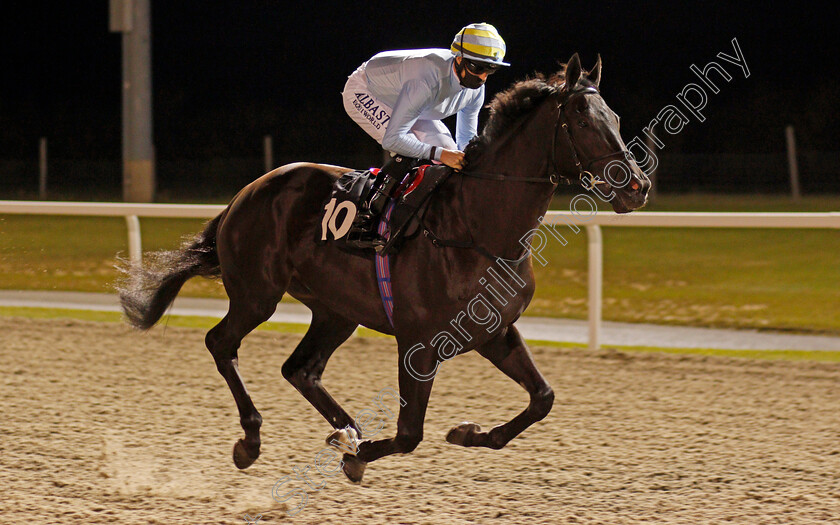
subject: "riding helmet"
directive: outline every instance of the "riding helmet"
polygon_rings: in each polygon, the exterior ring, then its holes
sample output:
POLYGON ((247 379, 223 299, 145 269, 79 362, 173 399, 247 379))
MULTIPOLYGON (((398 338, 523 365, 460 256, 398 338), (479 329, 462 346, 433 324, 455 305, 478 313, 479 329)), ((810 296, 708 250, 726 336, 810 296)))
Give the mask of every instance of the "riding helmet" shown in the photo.
POLYGON ((461 56, 472 61, 481 62, 502 66, 509 66, 510 64, 503 61, 506 50, 506 44, 494 26, 486 23, 477 23, 465 26, 455 36, 450 49, 454 56, 461 56))

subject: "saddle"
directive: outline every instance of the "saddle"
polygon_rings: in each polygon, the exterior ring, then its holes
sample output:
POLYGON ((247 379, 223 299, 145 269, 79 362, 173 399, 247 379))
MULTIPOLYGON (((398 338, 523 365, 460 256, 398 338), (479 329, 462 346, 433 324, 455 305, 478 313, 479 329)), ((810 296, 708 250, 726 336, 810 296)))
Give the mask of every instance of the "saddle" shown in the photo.
MULTIPOLYGON (((387 253, 396 253, 405 241, 416 237, 419 232, 422 219, 427 209, 433 193, 452 173, 452 169, 443 165, 424 165, 409 171, 395 192, 391 202, 386 205, 386 211, 393 206, 389 213, 377 219, 387 221, 388 243, 378 252, 383 255, 387 253)), ((367 256, 374 254, 374 249, 360 249, 348 243, 348 234, 360 210, 365 209, 364 204, 371 195, 376 172, 372 170, 347 172, 335 182, 329 199, 325 205, 321 225, 320 242, 334 242, 339 249, 356 255, 367 256)))

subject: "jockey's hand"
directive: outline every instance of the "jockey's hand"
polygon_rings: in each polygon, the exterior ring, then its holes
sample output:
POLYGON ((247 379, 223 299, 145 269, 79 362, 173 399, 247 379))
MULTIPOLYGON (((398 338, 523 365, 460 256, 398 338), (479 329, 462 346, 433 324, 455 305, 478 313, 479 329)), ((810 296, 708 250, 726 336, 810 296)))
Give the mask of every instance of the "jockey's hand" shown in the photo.
POLYGON ((463 168, 464 164, 464 152, 456 150, 443 149, 440 156, 440 161, 444 164, 455 169, 459 169, 463 168))

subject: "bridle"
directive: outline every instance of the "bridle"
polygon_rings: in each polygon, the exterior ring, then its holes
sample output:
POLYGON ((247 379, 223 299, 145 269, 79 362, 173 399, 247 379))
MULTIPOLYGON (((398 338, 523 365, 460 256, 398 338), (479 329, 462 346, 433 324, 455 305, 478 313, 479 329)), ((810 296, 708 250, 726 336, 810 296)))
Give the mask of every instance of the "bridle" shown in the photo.
POLYGON ((594 163, 609 158, 621 155, 627 161, 633 160, 632 153, 626 149, 622 149, 588 160, 584 167, 579 157, 576 144, 569 128, 565 112, 568 102, 574 94, 601 94, 593 85, 581 88, 566 92, 557 106, 558 115, 555 123, 551 148, 550 152, 551 166, 552 171, 548 178, 542 177, 523 177, 494 173, 488 173, 472 171, 459 171, 462 176, 487 180, 534 183, 549 183, 555 186, 562 182, 566 184, 572 184, 568 178, 560 176, 562 171, 557 163, 557 148, 559 132, 562 129, 573 160, 578 171, 578 179, 581 184, 604 184, 605 182, 597 179, 589 170, 594 163))
MULTIPOLYGON (((590 185, 602 184, 606 182, 597 179, 589 170, 594 163, 609 158, 621 155, 628 162, 633 160, 632 153, 625 148, 590 159, 583 167, 578 155, 577 148, 569 128, 564 110, 571 97, 576 94, 600 94, 596 87, 589 86, 567 92, 558 105, 558 116, 555 126, 551 152, 551 160, 553 172, 549 178, 557 179, 561 171, 557 164, 556 155, 557 141, 559 129, 562 128, 571 153, 572 158, 578 171, 578 178, 580 183, 585 186, 589 181, 590 185)), ((572 184, 568 178, 561 179, 567 184, 572 184)))
MULTIPOLYGON (((460 171, 461 176, 466 177, 506 182, 549 183, 555 189, 562 179, 567 185, 571 183, 567 177, 560 178, 561 170, 557 163, 557 147, 559 132, 562 128, 578 173, 579 180, 584 187, 591 189, 597 184, 605 184, 605 182, 597 179, 589 170, 594 163, 612 157, 620 155, 628 160, 632 160, 632 155, 628 150, 623 149, 590 159, 584 166, 580 160, 574 138, 570 131, 565 112, 566 107, 573 94, 600 94, 595 86, 589 86, 565 92, 557 106, 558 116, 555 123, 550 155, 552 173, 547 177, 522 177, 496 173, 490 173, 471 171, 460 171)), ((451 239, 441 239, 426 225, 425 220, 421 220, 424 236, 430 239, 433 245, 440 247, 451 247, 472 249, 492 261, 501 260, 516 267, 530 256, 530 251, 526 248, 521 256, 516 259, 506 259, 491 253, 483 247, 475 243, 471 233, 468 228, 469 241, 462 241, 451 239)))

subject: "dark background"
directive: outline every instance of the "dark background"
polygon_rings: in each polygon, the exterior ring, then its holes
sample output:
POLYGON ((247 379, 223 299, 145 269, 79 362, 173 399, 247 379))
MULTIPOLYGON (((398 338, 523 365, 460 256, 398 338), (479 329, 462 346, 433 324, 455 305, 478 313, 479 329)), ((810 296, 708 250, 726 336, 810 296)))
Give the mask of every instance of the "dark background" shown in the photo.
MULTIPOLYGON (((798 3, 672 2, 652 3, 515 1, 495 2, 294 2, 274 0, 202 1, 152 0, 153 110, 159 198, 224 197, 262 173, 262 136, 273 135, 276 164, 302 159, 366 168, 380 159, 378 147, 345 115, 339 95, 347 75, 378 50, 449 46, 454 34, 466 23, 484 21, 494 24, 507 42, 509 67, 488 81, 488 97, 535 71, 552 72, 576 50, 589 68, 600 52, 604 63, 602 93, 621 118, 623 139, 630 141, 667 103, 679 106, 675 97, 688 82, 699 82, 688 68, 715 60, 734 76, 731 82, 719 82, 720 94, 710 94, 703 124, 694 119, 677 135, 658 134, 665 144, 658 173, 662 191, 774 192, 787 190, 784 125, 795 125, 805 192, 840 192, 837 174, 840 103, 835 38, 840 12, 798 3), (747 79, 738 67, 715 58, 718 52, 734 55, 731 39, 737 38, 751 74, 747 79)), ((121 35, 109 33, 107 0, 6 2, 0 23, 0 197, 28 197, 37 187, 37 138, 49 137, 50 188, 66 195, 119 196, 121 143, 121 35)))

